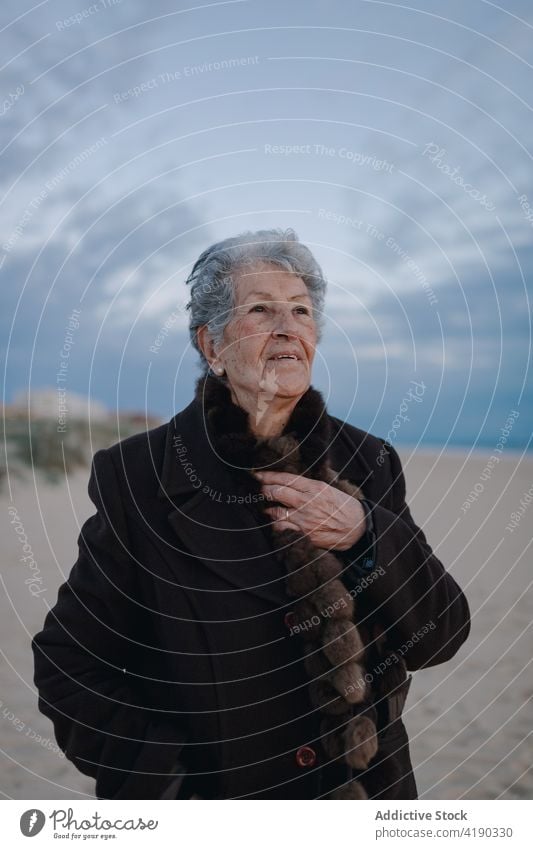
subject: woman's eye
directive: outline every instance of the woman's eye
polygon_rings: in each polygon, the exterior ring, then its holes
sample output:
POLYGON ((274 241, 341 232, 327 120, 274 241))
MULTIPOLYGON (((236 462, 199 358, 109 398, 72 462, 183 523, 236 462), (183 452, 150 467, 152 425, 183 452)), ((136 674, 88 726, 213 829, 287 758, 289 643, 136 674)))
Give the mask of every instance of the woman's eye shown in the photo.
MULTIPOLYGON (((251 307, 250 312, 265 312, 267 308, 261 304, 256 304, 251 307)), ((294 308, 297 313, 309 315, 310 313, 308 308, 304 306, 298 306, 294 308)))

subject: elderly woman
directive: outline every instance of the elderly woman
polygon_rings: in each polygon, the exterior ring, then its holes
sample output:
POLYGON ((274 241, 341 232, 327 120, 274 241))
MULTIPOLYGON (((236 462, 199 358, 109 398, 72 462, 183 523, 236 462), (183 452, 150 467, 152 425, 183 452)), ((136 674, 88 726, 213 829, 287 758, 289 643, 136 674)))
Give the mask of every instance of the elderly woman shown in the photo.
POLYGON ((398 455, 389 443, 329 415, 320 393, 309 384, 322 324, 325 282, 317 261, 291 230, 246 233, 211 246, 200 256, 191 273, 190 334, 204 367, 192 402, 168 423, 95 453, 88 492, 98 511, 81 528, 78 559, 33 645, 40 710, 53 721, 58 744, 79 770, 95 778, 98 798, 231 799, 410 799, 418 797, 401 714, 413 670, 449 661, 469 635, 469 609, 462 591, 432 551, 405 502, 405 481, 398 455))

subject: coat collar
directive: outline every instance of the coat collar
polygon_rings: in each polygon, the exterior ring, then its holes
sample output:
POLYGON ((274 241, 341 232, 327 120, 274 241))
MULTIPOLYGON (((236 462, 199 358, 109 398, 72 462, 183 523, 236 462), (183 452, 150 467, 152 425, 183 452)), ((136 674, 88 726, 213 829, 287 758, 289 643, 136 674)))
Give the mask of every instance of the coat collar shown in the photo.
MULTIPOLYGON (((216 378, 209 377, 197 380, 195 396, 189 405, 173 417, 168 423, 158 497, 162 499, 189 492, 193 494, 200 492, 204 485, 213 489, 227 487, 233 493, 234 481, 231 474, 234 469, 229 450, 225 455, 221 450, 228 442, 213 439, 213 433, 231 440, 230 434, 239 433, 244 450, 238 456, 245 458, 249 447, 247 414, 229 399, 229 390, 216 378)), ((346 438, 342 431, 342 422, 328 414, 320 393, 311 386, 297 405, 284 431, 294 433, 304 442, 307 463, 311 467, 324 458, 323 451, 326 444, 331 466, 356 483, 363 484, 373 477, 374 472, 363 456, 360 445, 346 444, 346 438)))
MULTIPOLYGON (((229 389, 214 377, 202 377, 197 382, 195 398, 185 409, 174 416, 168 424, 158 497, 170 504, 169 523, 188 551, 237 590, 251 592, 281 606, 288 603, 284 582, 268 576, 279 576, 279 567, 263 529, 259 527, 251 503, 259 491, 259 484, 243 470, 256 442, 248 428, 247 413, 231 402, 229 389), (239 444, 235 456, 235 435, 239 444), (236 455, 242 468, 233 462, 236 455)), ((284 432, 295 434, 305 448, 306 462, 312 476, 319 478, 320 464, 328 460, 328 454, 340 455, 333 468, 340 469, 352 460, 341 447, 338 421, 328 416, 321 394, 311 387, 295 407, 284 432)), ((341 474, 357 482, 367 480, 373 473, 359 451, 356 468, 341 474)))

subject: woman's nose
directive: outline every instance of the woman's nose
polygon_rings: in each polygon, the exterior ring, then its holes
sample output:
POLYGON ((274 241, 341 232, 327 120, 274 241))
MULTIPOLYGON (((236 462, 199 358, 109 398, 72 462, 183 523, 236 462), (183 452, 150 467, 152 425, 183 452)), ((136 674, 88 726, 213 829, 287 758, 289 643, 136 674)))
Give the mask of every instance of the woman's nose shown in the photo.
POLYGON ((274 337, 286 336, 297 337, 297 322, 292 312, 291 305, 288 305, 288 309, 277 312, 274 321, 274 327, 272 333, 274 337))
POLYGON ((283 337, 292 338, 296 338, 297 334, 295 330, 291 329, 287 324, 280 324, 272 331, 272 335, 276 338, 283 337))

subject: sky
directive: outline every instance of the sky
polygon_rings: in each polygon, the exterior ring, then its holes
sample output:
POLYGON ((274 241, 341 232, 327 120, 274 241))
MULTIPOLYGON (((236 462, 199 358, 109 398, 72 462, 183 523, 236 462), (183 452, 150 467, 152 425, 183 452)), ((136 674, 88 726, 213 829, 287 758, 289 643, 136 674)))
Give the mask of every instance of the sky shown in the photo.
POLYGON ((312 384, 323 392, 331 413, 397 444, 494 449, 506 428, 508 450, 531 450, 531 274, 533 262, 533 6, 528 2, 428 2, 235 0, 211 3, 116 0, 85 2, 3 0, 0 12, 0 282, 4 404, 23 391, 49 388, 85 394, 109 407, 150 412, 168 419, 190 402, 200 369, 189 340, 186 277, 200 252, 215 241, 246 230, 291 226, 317 257, 328 280, 326 331, 315 361, 312 384))

